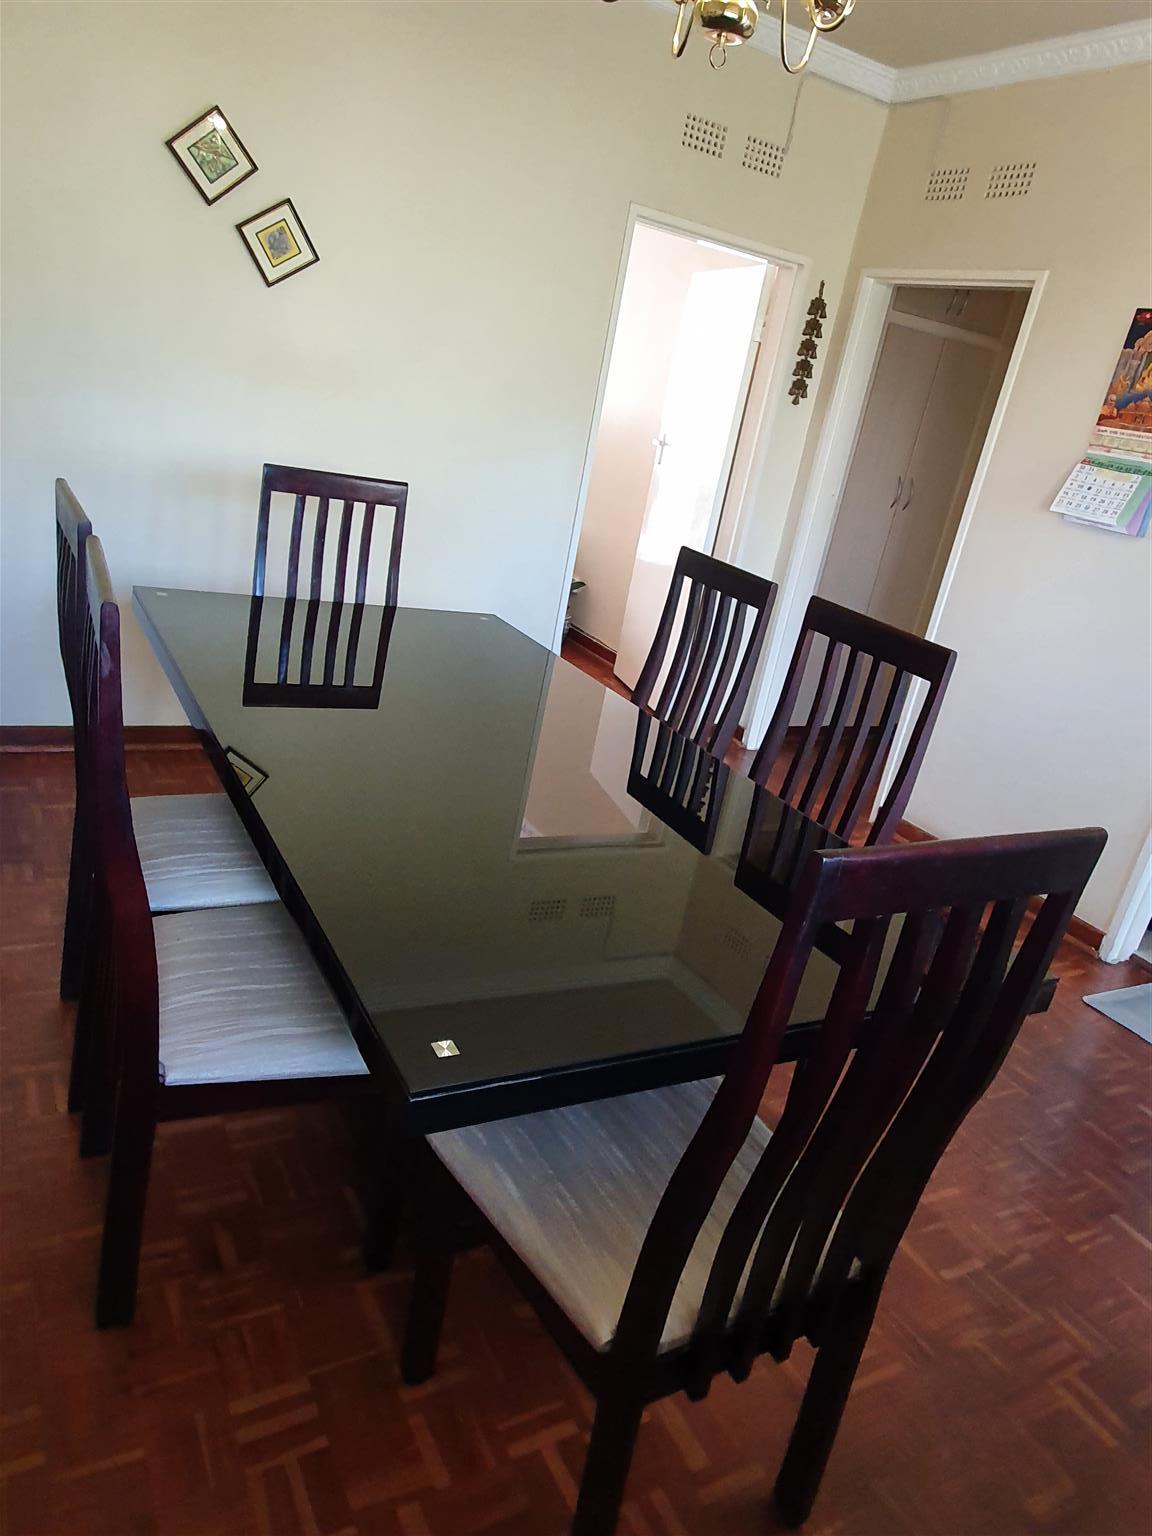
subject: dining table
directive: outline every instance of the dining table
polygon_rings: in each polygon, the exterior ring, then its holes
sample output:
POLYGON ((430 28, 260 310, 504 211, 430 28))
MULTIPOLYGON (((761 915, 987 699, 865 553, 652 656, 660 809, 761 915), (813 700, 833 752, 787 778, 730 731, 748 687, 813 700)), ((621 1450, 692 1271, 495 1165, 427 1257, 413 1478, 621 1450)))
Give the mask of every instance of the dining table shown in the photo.
MULTIPOLYGON (((722 1074, 761 982, 798 881, 814 849, 842 846, 833 834, 746 776, 740 752, 725 763, 494 614, 366 605, 344 609, 229 593, 138 586, 133 594, 139 622, 277 887, 345 1014, 396 1135, 407 1137, 722 1074), (343 633, 342 661, 312 659, 316 644, 343 633)), ((839 929, 820 937, 802 984, 781 1055, 794 1059, 820 1024, 838 975, 839 929)), ((1051 984, 1033 1007, 1047 1007, 1051 984)))

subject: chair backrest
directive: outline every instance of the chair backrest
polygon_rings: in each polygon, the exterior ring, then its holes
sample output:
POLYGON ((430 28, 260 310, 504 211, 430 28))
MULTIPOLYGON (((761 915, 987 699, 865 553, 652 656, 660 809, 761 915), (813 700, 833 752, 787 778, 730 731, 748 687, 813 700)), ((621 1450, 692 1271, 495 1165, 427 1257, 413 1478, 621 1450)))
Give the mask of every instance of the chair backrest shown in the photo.
POLYGON ((939 712, 955 660, 954 651, 818 597, 811 599, 777 706, 752 766, 751 777, 766 786, 789 750, 787 741, 803 684, 812 679, 816 657, 821 659, 807 718, 796 729, 796 742, 777 794, 846 841, 871 810, 910 686, 918 678, 928 685, 887 798, 874 816, 867 842, 876 844, 894 836, 907 803, 939 712))
POLYGON ((812 855, 725 1078, 665 1190, 645 1238, 612 1348, 637 1359, 654 1355, 675 1289, 698 1233, 758 1111, 817 932, 830 923, 851 923, 851 946, 842 960, 826 1017, 794 1077, 775 1128, 724 1228, 706 1286, 692 1345, 706 1368, 742 1372, 765 1347, 783 1358, 794 1339, 812 1332, 850 1283, 880 1282, 932 1171, 960 1124, 995 1076, 1039 987, 1107 838, 1101 828, 820 852, 812 855))
POLYGON ((687 547, 681 548, 651 649, 632 694, 633 702, 649 709, 680 734, 721 758, 733 740, 761 652, 777 588, 777 584, 687 547), (666 661, 685 582, 689 585, 679 635, 655 704, 651 702, 666 661))
POLYGON ((638 717, 627 783, 628 794, 703 853, 711 851, 729 778, 729 769, 722 761, 641 710, 638 717))
POLYGON ((74 731, 78 733, 82 723, 77 718, 77 682, 79 677, 83 612, 85 606, 85 547, 91 531, 90 522, 66 481, 59 477, 55 483, 58 630, 60 651, 73 714, 74 731))
POLYGON ((106 1042, 122 1092, 155 1090, 158 1055, 158 998, 155 942, 147 893, 134 835, 125 769, 120 656, 120 618, 100 540, 93 535, 87 540, 83 590, 85 599, 80 610, 80 689, 88 746, 77 796, 85 799, 95 878, 88 939, 100 959, 88 982, 95 990, 89 1002, 110 1022, 106 1042), (123 1021, 130 1029, 128 1037, 119 1028, 123 1021))
POLYGON ((300 648, 299 683, 311 684, 313 651, 321 601, 331 603, 326 633, 322 683, 333 685, 345 606, 350 605, 345 684, 350 684, 362 614, 366 601, 373 537, 383 509, 392 519, 384 606, 396 607, 408 486, 403 483, 269 464, 263 466, 252 588, 253 598, 263 599, 274 494, 293 497, 288 536, 287 565, 276 681, 287 684, 296 602, 302 595, 307 598, 300 648), (301 591, 301 557, 306 542, 309 546, 305 593, 301 591), (330 539, 329 524, 333 501, 340 503, 339 521, 330 539), (356 547, 354 570, 348 560, 354 542, 356 547))

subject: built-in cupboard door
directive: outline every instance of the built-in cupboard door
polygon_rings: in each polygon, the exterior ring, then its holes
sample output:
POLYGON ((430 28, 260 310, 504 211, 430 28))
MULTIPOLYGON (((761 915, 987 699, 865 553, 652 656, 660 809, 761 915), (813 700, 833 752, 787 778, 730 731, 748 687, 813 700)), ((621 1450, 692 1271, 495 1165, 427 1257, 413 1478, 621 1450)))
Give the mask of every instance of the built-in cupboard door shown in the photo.
POLYGON ((945 342, 940 337, 904 326, 891 325, 887 328, 849 469, 835 527, 817 590, 827 599, 867 613, 896 513, 903 499, 912 453, 945 342))
POLYGON ((962 505, 962 494, 970 481, 971 459, 986 434, 991 378, 1004 370, 997 352, 961 341, 946 341, 943 345, 887 539, 865 610, 885 622, 910 631, 922 632, 939 579, 938 558, 944 539, 951 540, 962 505))

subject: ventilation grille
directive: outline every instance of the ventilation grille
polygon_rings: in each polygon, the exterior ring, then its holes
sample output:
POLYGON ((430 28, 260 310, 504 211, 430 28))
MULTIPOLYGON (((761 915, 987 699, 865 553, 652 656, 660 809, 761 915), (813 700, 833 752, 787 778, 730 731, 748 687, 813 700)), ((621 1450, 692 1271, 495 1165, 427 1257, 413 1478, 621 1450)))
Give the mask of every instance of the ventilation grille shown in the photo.
POLYGON ((544 923, 555 922, 563 920, 567 907, 567 900, 563 898, 538 898, 530 902, 528 910, 528 921, 534 923, 544 923))
POLYGON ((727 926, 723 932, 722 941, 725 947, 741 958, 747 958, 752 952, 751 940, 747 934, 732 926, 727 926))
POLYGON ((615 896, 611 894, 604 895, 590 895, 582 898, 579 907, 579 918, 584 919, 603 919, 610 918, 614 912, 615 896))
POLYGON ((937 168, 930 172, 924 195, 924 201, 957 201, 963 199, 966 191, 970 167, 937 168))
POLYGON ((985 194, 985 199, 995 199, 1026 196, 1030 190, 1037 162, 1018 162, 994 167, 990 176, 985 194))
POLYGON ((689 113, 685 119, 682 140, 683 147, 720 159, 724 153, 727 131, 727 126, 717 121, 708 119, 689 113))
POLYGON ((787 147, 750 134, 746 140, 742 162, 744 168, 779 179, 781 175, 787 147))

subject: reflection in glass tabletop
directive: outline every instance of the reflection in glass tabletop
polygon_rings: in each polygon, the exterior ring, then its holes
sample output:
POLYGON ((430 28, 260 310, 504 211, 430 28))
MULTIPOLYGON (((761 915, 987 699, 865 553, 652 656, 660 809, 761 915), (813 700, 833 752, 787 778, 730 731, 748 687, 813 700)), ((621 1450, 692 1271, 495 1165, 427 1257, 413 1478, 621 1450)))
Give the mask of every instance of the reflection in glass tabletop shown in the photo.
MULTIPOLYGON (((743 1023, 775 941, 791 882, 813 845, 830 845, 828 834, 493 615, 365 607, 359 615, 356 658, 301 688, 307 613, 285 616, 282 599, 137 588, 136 607, 150 640, 311 946, 346 1008, 359 1045, 414 1127, 425 1131, 718 1072, 743 1023)), ((836 973, 833 960, 816 955, 796 1015, 820 1018, 836 973)), ((319 603, 311 632, 323 638, 349 619, 319 603)))

